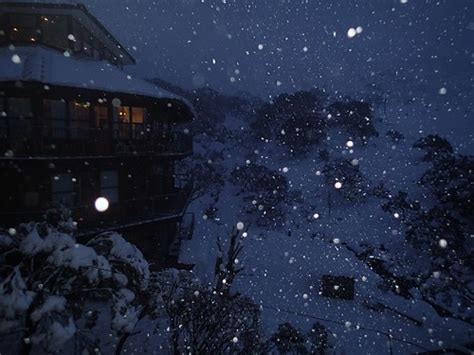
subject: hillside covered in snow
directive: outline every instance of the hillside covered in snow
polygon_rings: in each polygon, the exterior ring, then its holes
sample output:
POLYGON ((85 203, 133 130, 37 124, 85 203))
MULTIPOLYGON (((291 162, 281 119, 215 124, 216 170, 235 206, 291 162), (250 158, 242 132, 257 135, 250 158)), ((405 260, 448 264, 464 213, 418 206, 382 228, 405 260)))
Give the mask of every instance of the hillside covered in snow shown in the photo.
POLYGON ((219 255, 217 239, 225 239, 237 224, 245 229, 242 254, 235 262, 245 267, 232 286, 235 291, 245 294, 262 307, 265 330, 275 332, 279 324, 290 322, 303 334, 309 332, 316 320, 328 329, 328 347, 337 353, 406 353, 449 348, 467 351, 473 338, 472 217, 472 146, 465 144, 473 138, 470 132, 448 134, 448 141, 436 134, 440 131, 447 132, 450 116, 455 114, 461 121, 467 120, 466 97, 446 98, 445 88, 427 97, 409 92, 392 99, 363 92, 358 98, 317 90, 278 96, 266 104, 254 98, 226 97, 209 89, 190 95, 201 117, 195 124, 195 160, 183 168, 195 174, 197 187, 194 200, 190 207, 197 221, 193 239, 182 244, 181 262, 194 264, 195 275, 212 283, 215 273, 214 255, 219 255), (349 300, 328 297, 322 293, 322 280, 326 275, 347 277, 354 280, 354 298, 349 300), (433 119, 433 126, 425 125, 428 119, 433 119))

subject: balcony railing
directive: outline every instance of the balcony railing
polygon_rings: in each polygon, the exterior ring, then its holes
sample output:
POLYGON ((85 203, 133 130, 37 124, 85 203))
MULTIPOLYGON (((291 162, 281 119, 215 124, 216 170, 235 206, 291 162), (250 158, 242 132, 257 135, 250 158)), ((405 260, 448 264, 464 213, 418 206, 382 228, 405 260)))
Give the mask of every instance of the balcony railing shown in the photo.
POLYGON ((143 198, 133 199, 122 201, 116 204, 112 204, 106 212, 101 213, 96 210, 93 205, 82 206, 77 208, 72 208, 74 220, 78 222, 78 234, 92 234, 104 230, 112 230, 124 228, 135 225, 151 222, 162 219, 172 218, 183 215, 187 207, 192 191, 192 184, 185 187, 172 193, 143 198))
POLYGON ((31 120, 23 119, 0 118, 0 150, 5 156, 22 157, 42 156, 53 157, 86 156, 102 156, 136 154, 185 155, 192 153, 193 143, 191 134, 181 131, 155 132, 149 129, 145 125, 121 126, 110 128, 67 127, 37 126, 32 125, 31 120))
MULTIPOLYGON (((122 200, 116 203, 111 203, 107 211, 101 213, 96 210, 93 201, 86 205, 69 207, 74 221, 78 223, 77 235, 88 235, 108 230, 119 230, 131 226, 149 223, 159 220, 182 216, 185 212, 192 193, 192 181, 189 181, 185 186, 168 193, 142 198, 122 200)), ((46 213, 53 206, 46 206, 37 210, 6 211, 0 213, 0 222, 6 226, 14 226, 22 222, 37 221, 42 221, 46 213)))

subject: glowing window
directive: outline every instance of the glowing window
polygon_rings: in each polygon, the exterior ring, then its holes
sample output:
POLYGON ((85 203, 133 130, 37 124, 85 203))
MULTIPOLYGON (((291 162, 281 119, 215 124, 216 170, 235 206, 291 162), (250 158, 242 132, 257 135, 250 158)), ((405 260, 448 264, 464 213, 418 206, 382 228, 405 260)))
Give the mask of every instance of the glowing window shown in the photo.
POLYGON ((132 110, 132 121, 133 123, 142 124, 145 122, 145 109, 141 107, 133 107, 132 110))

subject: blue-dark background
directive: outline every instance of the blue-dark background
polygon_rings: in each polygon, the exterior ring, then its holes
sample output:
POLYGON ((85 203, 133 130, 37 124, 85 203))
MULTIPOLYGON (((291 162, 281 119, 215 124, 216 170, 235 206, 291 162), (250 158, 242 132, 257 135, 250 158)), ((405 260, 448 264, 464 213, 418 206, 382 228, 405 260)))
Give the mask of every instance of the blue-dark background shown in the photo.
POLYGON ((399 0, 372 1, 368 0, 349 1, 277 0, 164 0, 160 1, 142 0, 117 1, 113 0, 83 0, 90 9, 131 51, 137 59, 141 74, 160 77, 188 87, 207 85, 226 92, 247 91, 260 95, 265 95, 319 86, 356 90, 376 77, 380 80, 383 73, 387 81, 403 81, 408 85, 432 85, 433 90, 459 77, 467 77, 472 71, 474 40, 474 6, 471 0, 438 1, 412 0, 403 3, 399 0), (353 39, 347 37, 348 28, 361 26, 364 31, 353 39), (260 43, 264 49, 257 49, 260 43))
POLYGON ((188 89, 210 87, 227 94, 249 93, 266 99, 280 93, 311 89, 315 87, 344 95, 367 96, 368 92, 374 91, 390 100, 410 101, 415 97, 426 101, 425 118, 415 126, 423 132, 442 130, 451 140, 467 149, 473 135, 462 127, 470 124, 469 115, 472 110, 474 27, 474 6, 471 0, 438 1, 390 0, 378 1, 360 0, 356 1, 260 0, 177 0, 147 1, 83 0, 90 10, 129 50, 137 60, 137 66, 128 69, 137 76, 163 79, 188 89), (361 26, 363 32, 352 38, 347 37, 348 29, 361 26), (447 96, 439 97, 440 88, 447 88, 447 96))

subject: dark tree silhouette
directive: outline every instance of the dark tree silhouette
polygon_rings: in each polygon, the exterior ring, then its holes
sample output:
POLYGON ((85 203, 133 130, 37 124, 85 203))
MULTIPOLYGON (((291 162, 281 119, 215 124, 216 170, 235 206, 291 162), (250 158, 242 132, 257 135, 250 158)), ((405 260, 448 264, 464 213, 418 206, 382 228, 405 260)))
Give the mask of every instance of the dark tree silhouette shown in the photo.
POLYGON ((347 131, 351 135, 356 138, 359 138, 362 142, 366 143, 370 137, 379 135, 374 125, 373 109, 369 102, 351 100, 346 102, 339 101, 334 103, 329 106, 329 111, 331 115, 331 119, 329 121, 330 125, 334 127, 339 127, 347 131))
POLYGON ((310 92, 301 91, 291 94, 283 94, 276 97, 272 103, 268 103, 264 105, 257 111, 255 120, 251 124, 252 131, 257 138, 271 139, 276 139, 279 143, 288 148, 291 153, 296 154, 304 153, 310 150, 313 145, 319 143, 324 137, 326 133, 326 124, 322 112, 323 107, 320 98, 316 95, 310 92))

